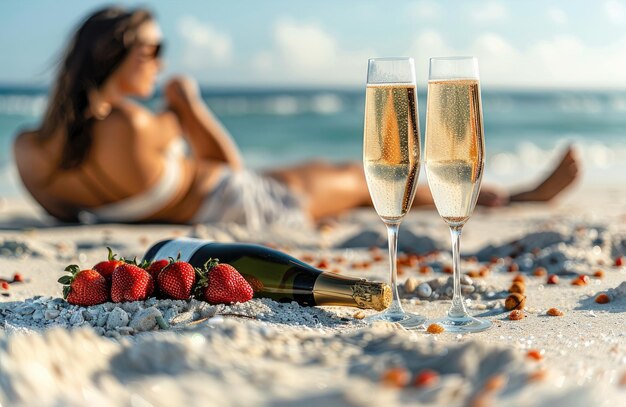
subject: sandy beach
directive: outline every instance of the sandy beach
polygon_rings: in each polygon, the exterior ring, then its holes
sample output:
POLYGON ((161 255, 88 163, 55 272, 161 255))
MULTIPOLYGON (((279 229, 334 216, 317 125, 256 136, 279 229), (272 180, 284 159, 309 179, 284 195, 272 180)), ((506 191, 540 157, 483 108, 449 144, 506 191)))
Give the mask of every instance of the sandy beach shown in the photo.
MULTIPOLYGON (((325 261, 332 272, 386 281, 387 270, 384 227, 373 211, 359 209, 312 233, 277 229, 253 234, 236 225, 105 225, 77 226, 57 225, 41 215, 32 203, 13 199, 3 201, 0 210, 0 277, 9 280, 18 272, 25 279, 0 292, 0 405, 15 406, 90 405, 205 405, 228 406, 261 405, 333 405, 344 406, 397 405, 475 406, 506 405, 584 406, 617 405, 626 398, 626 268, 614 266, 614 258, 626 254, 626 205, 617 198, 624 191, 616 187, 581 187, 551 205, 520 205, 497 210, 478 209, 466 228, 463 241, 463 269, 476 277, 464 277, 463 288, 472 314, 490 319, 495 325, 490 331, 471 335, 429 334, 384 323, 369 325, 359 318, 373 312, 341 307, 308 308, 261 299, 231 306, 213 306, 200 301, 151 300, 80 308, 63 302, 58 278, 70 262, 88 268, 105 257, 107 245, 126 257, 139 256, 155 241, 178 236, 192 236, 221 241, 241 241, 271 244, 316 266, 325 261), (389 369, 400 367, 414 376, 429 368, 439 373, 439 379, 429 385, 395 388, 381 379, 389 369), (525 319, 512 321, 503 304, 513 277, 522 274, 526 282, 525 319), (547 276, 532 275, 538 266, 561 277, 558 285, 545 284, 547 276), (570 283, 580 275, 590 275, 588 284, 580 287, 570 283), (608 293, 611 302, 600 305, 593 300, 600 293, 608 293), (154 318, 160 313, 168 323, 167 329, 160 328, 154 318), (558 317, 548 316, 546 310, 555 307, 565 315, 558 317), (602 279, 593 275, 602 270, 602 279)), ((450 261, 446 227, 434 210, 413 211, 403 223, 399 246, 403 252, 423 255, 417 263, 401 266, 400 290, 405 308, 430 318, 443 317, 449 306, 449 275, 444 272, 450 261)))

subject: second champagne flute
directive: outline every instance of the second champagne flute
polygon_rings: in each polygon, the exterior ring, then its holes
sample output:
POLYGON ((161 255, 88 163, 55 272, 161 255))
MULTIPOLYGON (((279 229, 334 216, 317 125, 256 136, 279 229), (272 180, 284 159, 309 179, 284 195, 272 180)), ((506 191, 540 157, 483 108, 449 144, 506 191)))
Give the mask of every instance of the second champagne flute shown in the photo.
POLYGON ((379 58, 369 60, 368 67, 364 132, 364 169, 369 192, 376 211, 387 227, 388 235, 391 286, 393 299, 390 306, 386 311, 369 318, 369 320, 382 320, 399 323, 407 328, 421 328, 426 319, 418 315, 406 313, 403 309, 399 299, 397 285, 397 242, 400 223, 413 202, 420 165, 420 144, 414 64, 412 58, 379 58))
POLYGON ((476 58, 470 57, 430 58, 426 121, 425 164, 429 186, 438 212, 450 228, 452 244, 453 272, 453 294, 452 305, 446 318, 438 321, 447 330, 453 332, 479 332, 487 329, 492 325, 490 321, 471 317, 466 310, 460 288, 460 239, 462 229, 474 210, 480 188, 484 167, 484 157, 485 153, 478 65, 476 58))

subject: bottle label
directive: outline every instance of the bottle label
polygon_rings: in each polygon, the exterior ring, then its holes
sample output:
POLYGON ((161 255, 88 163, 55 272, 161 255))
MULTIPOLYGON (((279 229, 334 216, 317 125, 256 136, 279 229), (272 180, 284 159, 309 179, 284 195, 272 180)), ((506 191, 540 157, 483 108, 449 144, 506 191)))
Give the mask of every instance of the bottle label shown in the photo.
POLYGON ((184 237, 172 240, 163 245, 158 251, 154 257, 155 260, 160 259, 166 259, 170 257, 176 258, 180 252, 180 260, 183 261, 188 262, 196 251, 210 242, 198 239, 184 237))

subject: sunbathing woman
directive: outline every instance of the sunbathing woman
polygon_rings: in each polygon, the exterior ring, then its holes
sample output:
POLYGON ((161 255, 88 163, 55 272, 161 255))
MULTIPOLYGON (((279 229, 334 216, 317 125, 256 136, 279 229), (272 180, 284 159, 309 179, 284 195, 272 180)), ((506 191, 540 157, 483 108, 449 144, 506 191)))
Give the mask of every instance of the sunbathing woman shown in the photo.
MULTIPOLYGON (((317 161, 257 174, 246 169, 235 143, 201 99, 198 89, 192 80, 183 78, 173 79, 166 85, 164 95, 168 110, 156 114, 131 101, 129 97, 147 98, 152 94, 161 65, 161 31, 149 12, 141 9, 129 11, 117 8, 107 8, 91 15, 77 31, 67 49, 41 127, 37 130, 20 134, 15 141, 14 150, 17 166, 25 187, 49 214, 66 221, 205 223, 210 222, 239 222, 254 227, 276 222, 297 224, 338 214, 349 209, 371 204, 361 165, 356 163, 340 165, 317 161), (189 147, 188 155, 179 147, 183 139, 189 147)), ((479 198, 479 204, 497 206, 518 201, 549 201, 576 178, 578 166, 571 151, 567 151, 559 165, 537 188, 513 195, 484 187, 479 198)), ((428 188, 419 186, 413 206, 433 204, 428 188)))

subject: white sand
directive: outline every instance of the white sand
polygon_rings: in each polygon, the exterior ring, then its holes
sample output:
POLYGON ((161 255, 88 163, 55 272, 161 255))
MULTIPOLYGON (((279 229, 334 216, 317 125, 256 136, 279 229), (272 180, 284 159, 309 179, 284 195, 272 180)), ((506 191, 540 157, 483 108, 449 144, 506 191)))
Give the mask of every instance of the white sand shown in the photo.
MULTIPOLYGON (((107 225, 84 227, 54 227, 30 205, 15 201, 4 202, 0 209, 0 277, 9 278, 19 270, 28 282, 10 285, 10 297, 0 297, 0 405, 236 405, 415 405, 478 405, 493 398, 499 405, 618 405, 626 396, 625 387, 618 384, 626 372, 626 296, 613 292, 613 302, 603 305, 592 302, 596 294, 619 286, 626 278, 626 271, 608 265, 626 231, 626 204, 618 198, 623 191, 606 188, 594 190, 586 188, 568 196, 564 201, 551 206, 527 205, 492 211, 478 211, 467 226, 462 243, 465 252, 474 253, 490 244, 498 245, 538 231, 557 231, 567 238, 576 224, 587 226, 585 233, 568 243, 555 244, 535 260, 557 257, 571 273, 591 273, 602 268, 606 275, 584 287, 570 286, 571 277, 562 276, 559 286, 545 286, 545 277, 527 277, 526 319, 511 322, 500 304, 513 275, 498 267, 484 279, 474 279, 486 289, 471 305, 472 312, 493 320, 495 327, 487 332, 463 336, 402 331, 386 324, 370 327, 353 317, 355 309, 330 307, 313 309, 261 300, 231 307, 208 307, 197 301, 190 304, 154 302, 121 305, 129 320, 124 326, 99 328, 98 319, 110 316, 113 304, 87 309, 69 308, 55 300, 62 293, 56 280, 69 262, 88 267, 105 257, 107 244, 125 256, 141 256, 150 243, 173 236, 190 235, 218 239, 277 243, 296 256, 313 256, 313 264, 324 258, 343 273, 377 279, 387 279, 386 262, 379 262, 362 271, 349 265, 371 258, 368 246, 377 243, 385 230, 373 211, 359 211, 341 218, 339 224, 315 234, 276 230, 254 235, 232 224, 215 227, 107 225), (414 373, 429 367, 442 373, 442 379, 434 388, 398 390, 382 387, 378 379, 385 369, 402 365, 414 373), (143 309, 157 308, 171 324, 171 329, 144 332, 130 321, 143 309), (501 389, 484 399, 483 383, 495 375, 507 378, 501 389), (597 229, 607 245, 599 252, 588 237, 597 229), (544 350, 544 359, 538 363, 525 356, 529 349, 544 350), (555 306, 566 314, 562 317, 547 317, 544 311, 555 306), (529 377, 536 371, 547 371, 542 380, 529 383, 529 377), (13 312, 31 306, 22 317, 13 312), (342 264, 333 261, 337 256, 346 260, 342 264)), ((412 250, 433 245, 448 249, 447 228, 433 211, 415 211, 404 222, 400 245, 412 250)), ((449 300, 425 301, 411 295, 403 295, 406 309, 434 319, 445 314, 449 300)), ((411 277, 423 282, 448 275, 438 272, 424 277, 414 268, 407 268, 400 281, 411 277)), ((435 268, 447 262, 447 252, 431 259, 435 268)), ((463 262, 466 270, 479 265, 463 262)), ((150 322, 144 328, 155 329, 150 322)))

